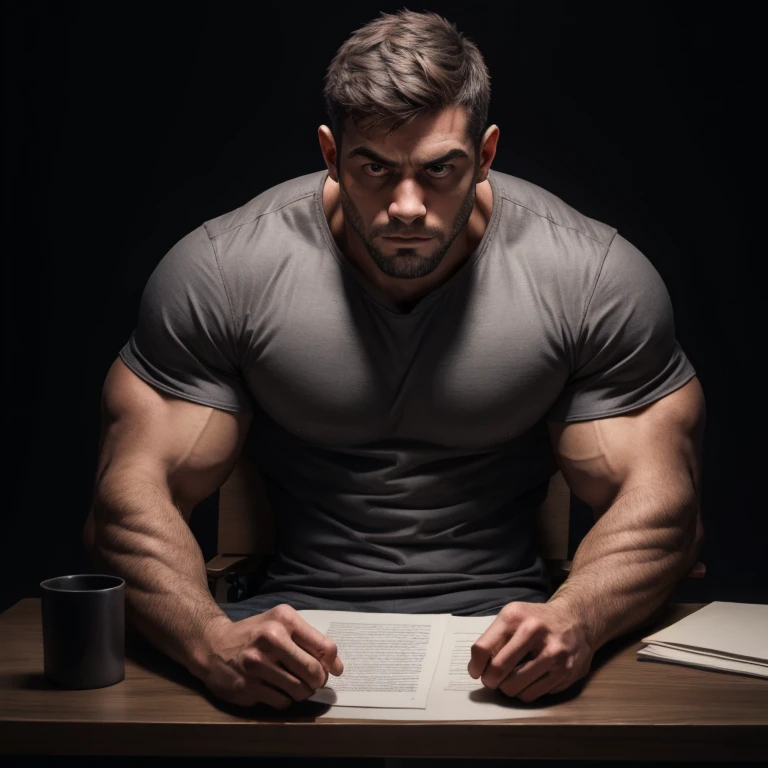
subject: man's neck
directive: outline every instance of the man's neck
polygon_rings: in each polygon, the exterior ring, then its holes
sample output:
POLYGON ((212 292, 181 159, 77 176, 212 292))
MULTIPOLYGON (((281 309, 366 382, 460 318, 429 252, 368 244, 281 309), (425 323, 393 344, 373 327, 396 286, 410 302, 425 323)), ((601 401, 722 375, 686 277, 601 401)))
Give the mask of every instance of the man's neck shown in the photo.
POLYGON ((339 184, 328 176, 323 189, 322 199, 324 212, 332 235, 342 253, 361 274, 390 298, 403 311, 408 312, 426 295, 447 281, 479 246, 491 217, 494 201, 490 182, 486 180, 476 186, 475 205, 465 228, 457 237, 437 270, 423 278, 407 279, 392 278, 381 272, 370 257, 357 236, 346 227, 339 192, 339 184), (355 238, 358 249, 352 246, 349 238, 355 238))

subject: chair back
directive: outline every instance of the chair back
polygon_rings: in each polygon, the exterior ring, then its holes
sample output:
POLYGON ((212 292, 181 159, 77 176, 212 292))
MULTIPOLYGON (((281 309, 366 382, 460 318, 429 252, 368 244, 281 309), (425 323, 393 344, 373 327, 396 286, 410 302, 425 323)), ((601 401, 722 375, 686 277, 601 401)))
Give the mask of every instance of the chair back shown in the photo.
MULTIPOLYGON (((269 555, 274 553, 275 526, 271 508, 260 473, 252 461, 243 456, 239 460, 230 476, 219 491, 218 553, 226 556, 269 555)), ((547 496, 537 510, 535 535, 539 554, 546 562, 565 561, 568 555, 570 509, 570 490, 559 470, 550 480, 547 496)))

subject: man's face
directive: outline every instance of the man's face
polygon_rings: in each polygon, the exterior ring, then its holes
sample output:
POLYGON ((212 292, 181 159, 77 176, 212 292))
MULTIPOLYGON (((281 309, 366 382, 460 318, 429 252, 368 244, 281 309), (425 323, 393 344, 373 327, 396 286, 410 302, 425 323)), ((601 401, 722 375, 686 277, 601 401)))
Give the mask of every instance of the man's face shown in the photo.
POLYGON ((356 234, 381 272, 393 278, 419 278, 428 275, 438 267, 450 247, 462 232, 474 208, 477 168, 474 150, 466 134, 466 111, 461 108, 449 108, 435 115, 421 116, 386 137, 383 126, 361 132, 348 120, 338 161, 340 196, 345 221, 356 234))

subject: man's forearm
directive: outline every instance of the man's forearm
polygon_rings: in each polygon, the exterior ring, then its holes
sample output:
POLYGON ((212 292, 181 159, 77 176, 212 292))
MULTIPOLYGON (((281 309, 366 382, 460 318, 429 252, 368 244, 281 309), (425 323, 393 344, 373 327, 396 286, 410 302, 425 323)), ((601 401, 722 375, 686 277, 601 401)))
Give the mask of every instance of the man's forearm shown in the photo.
POLYGON ((695 562, 700 544, 696 539, 696 500, 692 497, 676 497, 646 488, 637 488, 620 497, 595 524, 582 541, 575 554, 569 576, 549 602, 566 606, 583 627, 593 649, 640 626, 664 603, 680 580, 695 562))
POLYGON ((127 618, 160 650, 199 676, 205 652, 206 628, 228 619, 210 594, 203 555, 189 527, 167 493, 151 481, 126 474, 112 473, 101 478, 95 502, 95 539, 91 554, 97 568, 125 579, 127 618))

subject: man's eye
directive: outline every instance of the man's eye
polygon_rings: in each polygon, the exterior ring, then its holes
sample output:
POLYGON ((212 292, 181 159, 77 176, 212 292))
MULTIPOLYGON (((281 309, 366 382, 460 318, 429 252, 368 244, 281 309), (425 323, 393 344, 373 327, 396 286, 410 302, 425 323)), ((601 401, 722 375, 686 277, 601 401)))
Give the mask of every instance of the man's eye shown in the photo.
MULTIPOLYGON (((432 178, 440 179, 445 178, 453 171, 454 166, 449 164, 439 164, 428 167, 432 178)), ((381 178, 388 172, 388 168, 379 164, 373 163, 367 163, 362 166, 368 175, 377 178, 381 178)))
POLYGON ((377 173, 374 169, 383 169, 384 171, 388 170, 383 166, 378 164, 373 163, 369 163, 362 166, 365 169, 369 169, 369 175, 377 177, 383 176, 381 173, 377 173))
POLYGON ((430 170, 440 169, 444 169, 444 172, 438 174, 435 178, 442 178, 446 177, 454 166, 446 164, 439 164, 430 167, 430 170))

